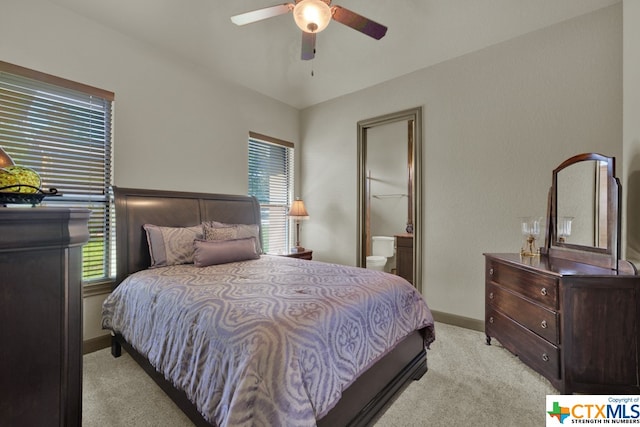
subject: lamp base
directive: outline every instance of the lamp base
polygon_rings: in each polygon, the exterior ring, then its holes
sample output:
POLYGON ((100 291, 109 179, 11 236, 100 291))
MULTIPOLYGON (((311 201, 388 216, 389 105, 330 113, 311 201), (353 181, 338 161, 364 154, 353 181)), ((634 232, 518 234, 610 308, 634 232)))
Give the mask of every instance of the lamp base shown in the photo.
POLYGON ((301 253, 305 251, 305 248, 301 246, 296 246, 292 248, 291 247, 291 252, 296 253, 301 253))

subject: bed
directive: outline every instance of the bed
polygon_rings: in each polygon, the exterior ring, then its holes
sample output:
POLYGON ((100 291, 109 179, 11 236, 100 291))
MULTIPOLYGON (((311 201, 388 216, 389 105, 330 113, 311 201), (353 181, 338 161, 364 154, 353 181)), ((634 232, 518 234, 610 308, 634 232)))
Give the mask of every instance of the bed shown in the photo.
POLYGON ((112 331, 112 355, 119 357, 122 346, 196 425, 294 425, 345 426, 369 425, 378 413, 409 381, 420 379, 427 371, 426 347, 435 339, 432 316, 422 297, 404 279, 376 271, 278 256, 260 255, 253 259, 207 264, 197 263, 203 258, 196 251, 194 264, 157 265, 157 254, 149 253, 148 226, 189 228, 208 222, 260 226, 260 208, 255 198, 244 196, 133 189, 114 187, 116 218, 117 269, 116 287, 103 306, 103 327, 112 331), (369 317, 375 320, 375 326, 363 326, 369 317), (377 303, 373 298, 389 298, 377 303), (270 324, 275 318, 283 324, 270 324))

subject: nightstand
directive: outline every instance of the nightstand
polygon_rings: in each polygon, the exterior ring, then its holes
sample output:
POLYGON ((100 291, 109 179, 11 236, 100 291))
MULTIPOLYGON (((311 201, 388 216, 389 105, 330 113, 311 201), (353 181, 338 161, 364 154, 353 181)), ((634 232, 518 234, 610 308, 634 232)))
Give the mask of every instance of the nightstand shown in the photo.
POLYGON ((311 250, 305 250, 302 252, 292 252, 285 254, 283 254, 279 255, 282 256, 296 258, 307 260, 312 260, 312 255, 313 251, 311 250))

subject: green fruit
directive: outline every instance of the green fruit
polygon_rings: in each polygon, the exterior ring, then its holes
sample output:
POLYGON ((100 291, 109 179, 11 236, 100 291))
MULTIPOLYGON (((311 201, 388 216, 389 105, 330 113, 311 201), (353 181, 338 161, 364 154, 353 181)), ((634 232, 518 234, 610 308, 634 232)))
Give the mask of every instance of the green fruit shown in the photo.
MULTIPOLYGON (((14 176, 16 180, 16 184, 20 184, 21 186, 17 188, 7 190, 12 192, 27 193, 36 193, 40 187, 41 181, 40 177, 37 172, 27 167, 14 165, 6 167, 3 169, 14 176), (28 185, 28 187, 23 185, 28 185)), ((16 185, 14 184, 6 184, 9 185, 16 185)), ((4 185, 0 185, 1 188, 4 185)))

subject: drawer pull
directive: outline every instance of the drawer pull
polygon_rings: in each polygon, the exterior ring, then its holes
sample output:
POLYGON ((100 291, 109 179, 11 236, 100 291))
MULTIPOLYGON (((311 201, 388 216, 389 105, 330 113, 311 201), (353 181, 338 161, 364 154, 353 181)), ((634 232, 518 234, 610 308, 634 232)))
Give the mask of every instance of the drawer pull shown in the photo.
POLYGON ((492 276, 493 276, 494 272, 494 270, 495 269, 491 268, 489 270, 489 275, 492 276))
POLYGON ((494 323, 494 319, 493 316, 490 316, 489 319, 489 323, 493 324, 494 323))
POLYGON ((494 298, 494 294, 495 293, 491 292, 489 294, 489 299, 493 300, 494 298))
POLYGON ((546 320, 542 320, 541 325, 542 328, 545 329, 548 327, 546 320))
POLYGON ((549 357, 546 353, 543 353, 542 356, 542 360, 546 362, 548 362, 550 358, 549 357))
POLYGON ((541 294, 544 296, 548 295, 547 294, 547 290, 546 288, 542 288, 541 290, 541 294))

